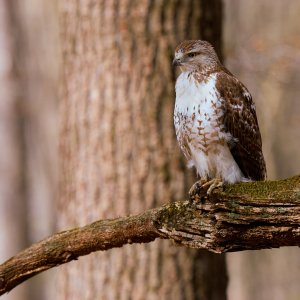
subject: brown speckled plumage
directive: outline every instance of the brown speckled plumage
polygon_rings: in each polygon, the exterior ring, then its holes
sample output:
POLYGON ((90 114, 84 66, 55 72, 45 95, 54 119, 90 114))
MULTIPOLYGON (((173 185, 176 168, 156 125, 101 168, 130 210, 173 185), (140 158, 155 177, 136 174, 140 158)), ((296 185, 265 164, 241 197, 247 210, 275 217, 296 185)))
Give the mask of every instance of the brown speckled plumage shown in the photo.
POLYGON ((219 178, 226 182, 232 183, 243 180, 264 180, 266 176, 266 169, 262 149, 262 144, 254 104, 250 94, 244 85, 225 68, 221 64, 213 48, 208 42, 196 40, 183 42, 176 48, 174 64, 179 65, 183 72, 177 79, 176 88, 176 101, 174 113, 174 122, 178 141, 181 148, 190 165, 195 166, 199 175, 206 178, 219 178))

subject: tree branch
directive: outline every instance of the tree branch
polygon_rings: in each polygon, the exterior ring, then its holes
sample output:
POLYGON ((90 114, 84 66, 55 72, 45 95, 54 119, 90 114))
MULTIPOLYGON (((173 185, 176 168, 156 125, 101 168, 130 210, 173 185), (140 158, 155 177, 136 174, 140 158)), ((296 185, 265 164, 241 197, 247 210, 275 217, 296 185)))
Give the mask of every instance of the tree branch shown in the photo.
POLYGON ((50 268, 63 264, 95 251, 105 250, 133 243, 147 243, 159 238, 174 240, 178 244, 194 248, 205 249, 218 253, 230 251, 271 248, 283 246, 300 246, 300 175, 285 180, 275 181, 242 183, 225 186, 223 190, 216 190, 208 197, 201 191, 194 201, 180 201, 167 204, 159 208, 153 209, 137 215, 108 220, 100 220, 86 226, 61 232, 31 246, 10 259, 0 266, 0 295, 9 291, 22 282, 31 277, 50 268))

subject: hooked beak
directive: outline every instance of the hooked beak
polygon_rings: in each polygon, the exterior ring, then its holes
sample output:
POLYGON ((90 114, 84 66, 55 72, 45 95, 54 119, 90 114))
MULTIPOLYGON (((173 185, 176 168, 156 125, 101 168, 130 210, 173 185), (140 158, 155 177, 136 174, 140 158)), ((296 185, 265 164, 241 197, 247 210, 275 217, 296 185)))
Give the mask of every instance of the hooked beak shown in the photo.
POLYGON ((181 61, 178 59, 174 59, 172 63, 173 68, 174 67, 179 66, 181 65, 181 61))

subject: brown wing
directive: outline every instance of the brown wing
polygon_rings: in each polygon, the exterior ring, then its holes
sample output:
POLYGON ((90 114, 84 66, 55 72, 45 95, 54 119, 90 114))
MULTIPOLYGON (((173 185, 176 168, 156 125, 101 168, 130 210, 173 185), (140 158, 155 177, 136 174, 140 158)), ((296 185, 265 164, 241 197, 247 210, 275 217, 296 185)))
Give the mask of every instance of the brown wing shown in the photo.
POLYGON ((225 131, 230 133, 234 139, 229 143, 232 155, 246 178, 253 180, 264 180, 266 177, 266 168, 262 150, 262 143, 256 115, 255 107, 250 94, 244 85, 228 72, 220 72, 217 78, 217 88, 224 101, 224 109, 225 113, 223 117, 223 122, 225 127, 225 131))

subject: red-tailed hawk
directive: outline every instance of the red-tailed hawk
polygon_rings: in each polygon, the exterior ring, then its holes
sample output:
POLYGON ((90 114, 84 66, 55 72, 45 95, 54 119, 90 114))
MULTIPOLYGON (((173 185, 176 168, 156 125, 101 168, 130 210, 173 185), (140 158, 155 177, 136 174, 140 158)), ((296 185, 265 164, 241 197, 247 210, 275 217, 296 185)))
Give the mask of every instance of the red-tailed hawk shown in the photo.
POLYGON ((181 43, 176 49, 173 65, 179 66, 182 72, 176 82, 176 100, 174 114, 174 121, 177 137, 180 147, 188 161, 188 165, 195 167, 203 183, 209 187, 208 192, 223 183, 235 183, 241 181, 262 180, 266 179, 266 169, 262 149, 261 137, 258 125, 255 108, 252 98, 246 87, 221 64, 214 49, 208 42, 199 40, 189 40, 181 43))

